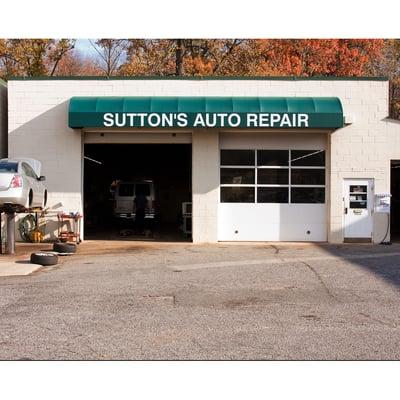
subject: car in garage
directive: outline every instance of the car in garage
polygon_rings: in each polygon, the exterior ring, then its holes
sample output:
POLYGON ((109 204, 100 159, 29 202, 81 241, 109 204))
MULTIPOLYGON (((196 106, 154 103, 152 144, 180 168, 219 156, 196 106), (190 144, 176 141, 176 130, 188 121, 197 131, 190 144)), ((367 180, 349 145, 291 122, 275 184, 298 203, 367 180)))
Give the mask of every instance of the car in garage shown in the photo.
POLYGON ((142 181, 121 181, 116 185, 114 195, 114 217, 121 219, 135 219, 135 206, 134 201, 136 196, 143 195, 147 197, 147 206, 145 212, 145 219, 149 219, 154 220, 156 216, 156 212, 155 208, 156 204, 155 199, 155 190, 153 181, 149 180, 142 181))
POLYGON ((0 160, 0 208, 10 208, 17 212, 23 212, 32 209, 42 209, 46 207, 47 201, 47 190, 44 184, 45 177, 40 175, 41 169, 41 164, 38 160, 27 158, 6 158, 0 160))

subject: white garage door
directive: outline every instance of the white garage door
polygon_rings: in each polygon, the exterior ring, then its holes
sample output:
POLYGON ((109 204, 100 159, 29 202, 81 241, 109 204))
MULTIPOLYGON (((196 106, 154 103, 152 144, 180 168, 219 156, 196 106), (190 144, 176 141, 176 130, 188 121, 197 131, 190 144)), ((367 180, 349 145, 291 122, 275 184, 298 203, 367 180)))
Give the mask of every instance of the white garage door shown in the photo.
POLYGON ((223 241, 327 241, 326 168, 326 136, 321 134, 306 137, 302 135, 268 137, 263 140, 258 138, 231 136, 221 137, 220 168, 220 198, 218 218, 218 240, 223 241))

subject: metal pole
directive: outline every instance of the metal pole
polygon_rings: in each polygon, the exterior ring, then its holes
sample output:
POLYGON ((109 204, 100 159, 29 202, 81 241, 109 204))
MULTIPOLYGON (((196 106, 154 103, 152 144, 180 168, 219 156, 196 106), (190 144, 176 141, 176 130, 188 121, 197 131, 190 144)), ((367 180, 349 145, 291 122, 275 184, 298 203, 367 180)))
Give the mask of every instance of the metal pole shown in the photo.
POLYGON ((15 212, 6 212, 7 237, 5 253, 8 254, 15 254, 15 212))

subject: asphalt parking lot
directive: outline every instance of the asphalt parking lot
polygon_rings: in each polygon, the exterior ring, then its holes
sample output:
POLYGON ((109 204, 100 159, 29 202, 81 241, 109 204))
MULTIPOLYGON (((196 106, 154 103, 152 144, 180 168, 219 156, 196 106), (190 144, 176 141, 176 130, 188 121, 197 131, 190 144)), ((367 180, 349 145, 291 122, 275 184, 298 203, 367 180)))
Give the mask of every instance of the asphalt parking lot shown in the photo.
POLYGON ((304 245, 300 244, 194 245, 186 243, 165 245, 132 243, 129 248, 109 250, 101 255, 82 249, 81 253, 64 259, 60 265, 43 269, 28 276, 0 278, 0 359, 34 359, 118 360, 181 359, 251 360, 343 359, 347 360, 400 359, 400 243, 389 246, 355 245, 304 245))

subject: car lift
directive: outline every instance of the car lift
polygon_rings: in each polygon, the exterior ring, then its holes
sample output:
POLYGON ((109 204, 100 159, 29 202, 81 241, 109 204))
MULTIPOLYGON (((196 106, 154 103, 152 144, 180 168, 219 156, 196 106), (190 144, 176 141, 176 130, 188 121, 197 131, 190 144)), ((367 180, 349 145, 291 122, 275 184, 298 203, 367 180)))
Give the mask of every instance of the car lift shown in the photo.
POLYGON ((8 211, 10 212, 6 212, 6 217, 7 235, 7 239, 5 249, 6 254, 15 254, 15 215, 16 215, 15 211, 8 211))
POLYGON ((3 253, 3 246, 2 231, 0 228, 0 254, 15 255, 15 221, 16 213, 19 212, 29 213, 33 211, 36 213, 38 211, 34 209, 27 209, 21 210, 20 208, 16 209, 15 207, 9 206, 4 206, 0 211, 0 222, 2 222, 2 218, 3 212, 5 215, 6 237, 5 246, 5 250, 3 253))

